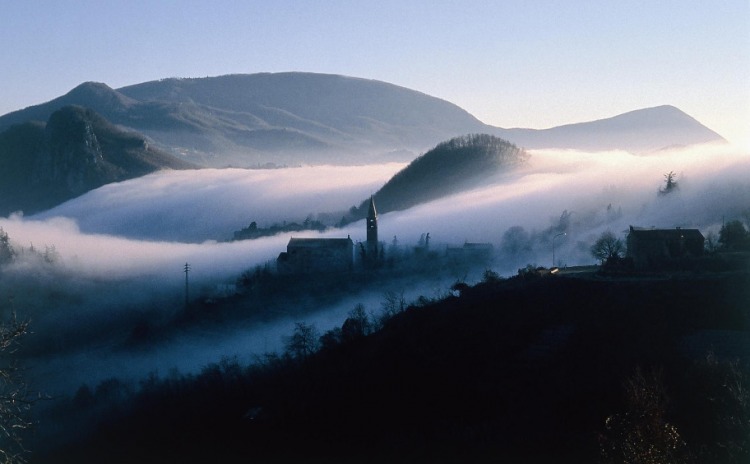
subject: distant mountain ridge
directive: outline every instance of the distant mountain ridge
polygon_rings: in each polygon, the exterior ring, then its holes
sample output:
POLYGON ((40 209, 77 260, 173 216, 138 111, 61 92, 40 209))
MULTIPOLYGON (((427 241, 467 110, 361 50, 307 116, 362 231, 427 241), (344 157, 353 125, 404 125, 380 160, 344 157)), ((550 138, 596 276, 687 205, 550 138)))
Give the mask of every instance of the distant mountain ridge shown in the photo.
POLYGON ((611 118, 544 129, 506 129, 486 125, 456 105, 420 92, 378 81, 335 75, 307 73, 263 73, 190 79, 166 79, 115 89, 100 83, 86 82, 65 95, 46 103, 0 116, 0 131, 27 121, 46 121, 52 113, 63 106, 76 105, 90 108, 114 124, 142 133, 156 146, 202 166, 251 166, 271 162, 279 164, 356 164, 389 160, 410 161, 415 155, 445 140, 470 133, 485 133, 501 137, 523 148, 569 148, 591 150, 622 150, 645 152, 668 147, 724 140, 720 136, 676 108, 664 106, 634 111, 611 118))
POLYGON ((66 106, 51 114, 47 123, 31 122, 15 125, 0 134, 0 216, 19 210, 29 213, 46 209, 108 183, 134 178, 162 169, 186 169, 194 166, 154 147, 140 135, 117 128, 92 110, 77 106, 66 106))
POLYGON ((609 118, 588 122, 564 125, 542 130, 526 129, 505 129, 505 136, 519 145, 529 148, 570 148, 582 150, 611 150, 618 149, 636 152, 648 152, 676 146, 686 146, 714 142, 725 141, 720 135, 704 126, 694 119, 674 106, 664 105, 632 111, 609 118))

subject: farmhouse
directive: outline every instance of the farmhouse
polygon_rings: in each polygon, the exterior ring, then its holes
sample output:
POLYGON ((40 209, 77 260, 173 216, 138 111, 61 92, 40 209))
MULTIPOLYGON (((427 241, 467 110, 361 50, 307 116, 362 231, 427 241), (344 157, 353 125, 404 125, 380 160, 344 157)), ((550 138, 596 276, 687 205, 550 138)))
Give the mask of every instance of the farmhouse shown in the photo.
POLYGON ((627 239, 627 256, 632 259, 636 268, 642 269, 663 266, 687 258, 701 256, 703 252, 705 239, 699 230, 678 228, 672 229, 644 229, 631 226, 627 239))

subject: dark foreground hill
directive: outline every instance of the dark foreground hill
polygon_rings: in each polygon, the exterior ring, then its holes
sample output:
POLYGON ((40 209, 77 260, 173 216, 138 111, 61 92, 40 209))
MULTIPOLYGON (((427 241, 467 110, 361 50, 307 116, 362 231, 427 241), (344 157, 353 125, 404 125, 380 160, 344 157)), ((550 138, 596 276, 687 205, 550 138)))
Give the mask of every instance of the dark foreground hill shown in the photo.
POLYGON ((747 349, 750 338, 750 273, 740 273, 610 278, 522 277, 500 281, 490 274, 477 287, 456 286, 460 294, 437 301, 425 300, 386 319, 381 329, 370 332, 367 317, 360 314, 322 337, 323 348, 313 354, 304 347, 315 342, 304 329, 294 333, 287 354, 246 367, 228 360, 208 367, 199 375, 148 379, 135 394, 113 379, 93 389, 82 389, 60 414, 71 422, 97 416, 98 431, 69 446, 37 455, 38 462, 397 462, 524 462, 528 463, 661 462, 746 463, 750 455, 750 395, 743 387, 750 378, 747 349))
POLYGON ((499 128, 485 124, 455 104, 409 89, 378 81, 333 75, 308 73, 263 73, 247 75, 232 75, 194 79, 166 79, 115 89, 101 83, 84 83, 57 99, 0 116, 0 130, 29 121, 46 121, 53 112, 66 105, 78 105, 93 109, 114 124, 143 133, 161 148, 202 166, 219 167, 230 165, 244 167, 266 164, 362 164, 388 160, 411 161, 419 153, 447 139, 469 133, 487 133, 501 137, 525 148, 568 148, 602 150, 619 149, 639 152, 723 140, 720 136, 676 108, 667 106, 639 110, 606 119, 540 130, 499 128))
POLYGON ((19 210, 29 213, 45 209, 108 183, 134 178, 162 169, 186 169, 192 165, 151 146, 143 136, 117 128, 90 109, 74 106, 68 106, 54 112, 47 123, 31 122, 14 126, 0 134, 0 216, 19 210))

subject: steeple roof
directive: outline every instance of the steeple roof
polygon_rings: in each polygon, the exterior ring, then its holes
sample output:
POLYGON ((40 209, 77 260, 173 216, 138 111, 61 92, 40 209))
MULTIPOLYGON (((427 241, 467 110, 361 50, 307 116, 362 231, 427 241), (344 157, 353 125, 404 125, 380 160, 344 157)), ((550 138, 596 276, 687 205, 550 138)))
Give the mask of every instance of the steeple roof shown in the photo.
POLYGON ((377 212, 375 207, 373 195, 372 197, 371 195, 368 213, 368 218, 372 218, 377 217, 377 212))

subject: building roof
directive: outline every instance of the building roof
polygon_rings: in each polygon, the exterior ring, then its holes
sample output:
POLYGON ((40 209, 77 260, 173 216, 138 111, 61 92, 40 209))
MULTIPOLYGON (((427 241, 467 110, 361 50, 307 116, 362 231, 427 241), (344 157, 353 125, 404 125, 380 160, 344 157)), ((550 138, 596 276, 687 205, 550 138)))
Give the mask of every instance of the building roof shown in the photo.
POLYGON ((334 248, 351 246, 353 242, 349 237, 345 238, 291 238, 288 244, 288 248, 334 248))
POLYGON ((704 237, 698 229, 684 229, 680 228, 670 229, 643 229, 630 226, 630 235, 639 239, 650 240, 668 240, 683 239, 704 240, 704 237))
POLYGON ((368 214, 368 218, 378 217, 377 216, 377 212, 375 207, 373 195, 372 197, 371 195, 370 200, 368 214))

